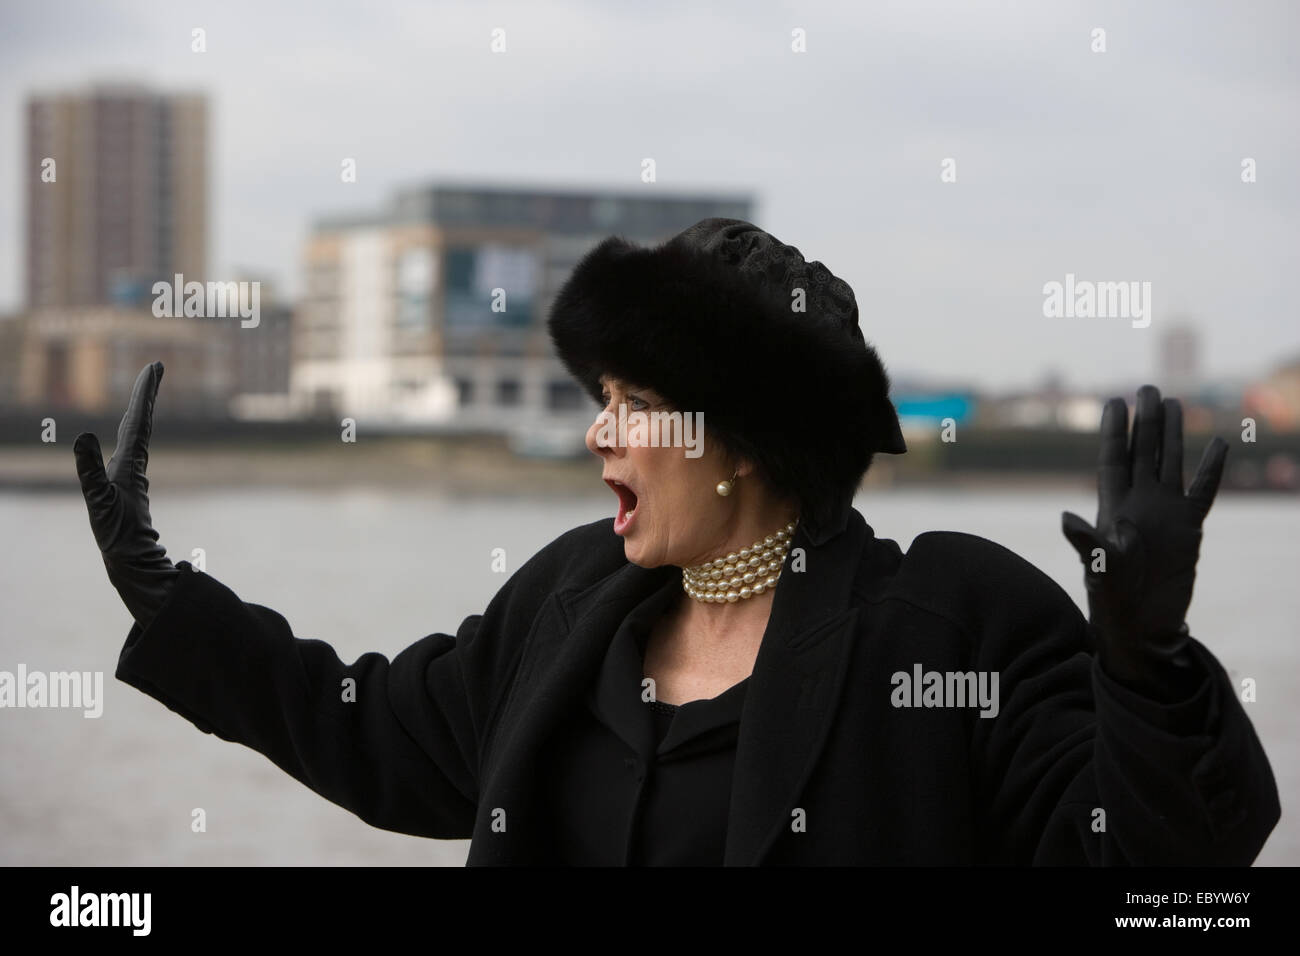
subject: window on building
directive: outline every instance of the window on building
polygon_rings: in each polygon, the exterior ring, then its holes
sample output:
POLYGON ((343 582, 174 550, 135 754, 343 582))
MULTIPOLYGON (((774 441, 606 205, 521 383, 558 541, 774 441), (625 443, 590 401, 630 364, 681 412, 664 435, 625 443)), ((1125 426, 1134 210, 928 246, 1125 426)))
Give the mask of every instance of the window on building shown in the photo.
POLYGON ((458 404, 463 407, 472 404, 474 397, 474 383, 472 379, 464 378, 456 378, 455 381, 458 397, 458 404))
POLYGON ((431 297, 434 285, 434 260, 432 251, 422 246, 404 251, 398 260, 396 266, 397 324, 399 328, 411 331, 427 331, 431 326, 432 313, 431 306, 431 297))
POLYGON ((496 391, 498 404, 509 406, 514 406, 519 404, 521 393, 521 386, 518 379, 509 378, 498 379, 496 391))
POLYGON ((577 410, 583 407, 584 394, 575 382, 565 380, 548 382, 548 408, 553 411, 564 411, 577 410))
POLYGON ((527 328, 536 312, 535 301, 539 291, 540 265, 536 252, 532 248, 491 243, 470 247, 449 247, 444 255, 445 295, 445 321, 448 328, 486 331, 527 328), (505 294, 499 301, 505 311, 498 311, 497 288, 505 294))

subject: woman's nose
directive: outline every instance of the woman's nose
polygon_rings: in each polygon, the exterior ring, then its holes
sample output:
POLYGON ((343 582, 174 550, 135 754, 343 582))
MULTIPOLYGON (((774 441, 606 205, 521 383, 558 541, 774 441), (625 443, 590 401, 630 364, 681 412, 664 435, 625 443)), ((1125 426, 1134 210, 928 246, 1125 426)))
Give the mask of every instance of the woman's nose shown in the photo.
POLYGON ((600 458, 612 454, 616 456, 621 455, 624 451, 618 444, 618 438, 616 430, 616 421, 612 413, 607 409, 603 409, 596 417, 586 433, 585 441, 588 449, 600 458))

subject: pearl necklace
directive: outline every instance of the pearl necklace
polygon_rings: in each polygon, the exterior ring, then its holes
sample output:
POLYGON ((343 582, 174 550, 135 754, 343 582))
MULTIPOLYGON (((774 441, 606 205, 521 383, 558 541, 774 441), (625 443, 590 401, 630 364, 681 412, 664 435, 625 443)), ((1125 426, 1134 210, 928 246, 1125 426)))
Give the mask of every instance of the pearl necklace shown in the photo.
POLYGON ((682 588, 691 598, 706 603, 732 603, 761 594, 776 586, 797 522, 797 518, 782 529, 741 550, 699 565, 682 568, 682 588))

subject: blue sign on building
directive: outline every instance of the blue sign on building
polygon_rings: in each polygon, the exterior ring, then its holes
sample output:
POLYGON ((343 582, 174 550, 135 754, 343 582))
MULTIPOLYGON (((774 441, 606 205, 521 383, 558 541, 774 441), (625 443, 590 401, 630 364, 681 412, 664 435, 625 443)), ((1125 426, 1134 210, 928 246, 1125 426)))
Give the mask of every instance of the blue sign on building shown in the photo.
POLYGON ((968 420, 974 411, 974 400, 970 395, 955 394, 916 394, 896 396, 893 400, 900 419, 918 421, 937 422, 949 417, 959 424, 968 420))

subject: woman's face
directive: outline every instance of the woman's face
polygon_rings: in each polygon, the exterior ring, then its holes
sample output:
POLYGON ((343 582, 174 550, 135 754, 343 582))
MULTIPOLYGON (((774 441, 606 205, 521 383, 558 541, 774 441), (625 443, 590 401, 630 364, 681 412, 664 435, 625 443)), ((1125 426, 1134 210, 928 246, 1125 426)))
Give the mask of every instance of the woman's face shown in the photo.
POLYGON ((621 442, 617 427, 621 404, 627 417, 639 411, 653 421, 653 412, 669 413, 674 410, 653 390, 601 376, 605 406, 585 435, 588 449, 603 460, 602 477, 618 496, 615 531, 624 538, 627 560, 646 568, 664 565, 689 566, 714 558, 735 522, 735 504, 731 498, 717 495, 716 485, 733 474, 723 452, 703 434, 699 456, 690 458, 682 444, 654 446, 629 425, 626 440, 621 442))

